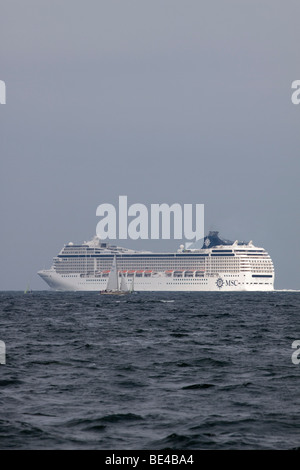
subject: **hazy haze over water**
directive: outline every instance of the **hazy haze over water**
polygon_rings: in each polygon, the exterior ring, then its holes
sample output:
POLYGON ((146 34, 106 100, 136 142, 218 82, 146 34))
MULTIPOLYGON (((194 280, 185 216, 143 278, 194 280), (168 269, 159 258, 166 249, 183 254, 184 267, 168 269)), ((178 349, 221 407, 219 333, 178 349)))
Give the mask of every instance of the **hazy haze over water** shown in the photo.
MULTIPOLYGON (((261 0, 200 2, 171 0, 159 1, 50 1, 2 1, 0 24, 1 78, 7 85, 7 104, 0 106, 1 137, 0 142, 0 206, 1 216, 0 249, 1 261, 0 290, 23 289, 29 281, 34 289, 47 288, 36 274, 39 269, 50 266, 54 255, 69 241, 81 242, 95 235, 97 206, 104 202, 116 203, 119 195, 128 195, 129 203, 205 203, 205 231, 220 229, 220 235, 230 239, 250 240, 268 250, 275 264, 277 288, 300 288, 299 217, 299 129, 300 107, 291 103, 291 82, 300 78, 299 61, 299 23, 300 5, 298 1, 261 0)), ((125 246, 164 251, 176 249, 181 241, 128 241, 125 246)))

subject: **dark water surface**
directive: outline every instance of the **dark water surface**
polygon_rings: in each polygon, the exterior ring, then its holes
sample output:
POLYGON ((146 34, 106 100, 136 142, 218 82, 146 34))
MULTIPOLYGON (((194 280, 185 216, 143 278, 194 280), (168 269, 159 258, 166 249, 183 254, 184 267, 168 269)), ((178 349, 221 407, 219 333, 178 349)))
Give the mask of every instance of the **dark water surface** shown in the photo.
POLYGON ((300 339, 300 292, 253 293, 143 293, 123 297, 101 296, 96 293, 71 293, 37 292, 27 295, 17 292, 1 292, 0 297, 0 339, 6 343, 6 365, 0 365, 0 449, 290 449, 300 447, 300 366, 292 363, 292 342, 300 339))

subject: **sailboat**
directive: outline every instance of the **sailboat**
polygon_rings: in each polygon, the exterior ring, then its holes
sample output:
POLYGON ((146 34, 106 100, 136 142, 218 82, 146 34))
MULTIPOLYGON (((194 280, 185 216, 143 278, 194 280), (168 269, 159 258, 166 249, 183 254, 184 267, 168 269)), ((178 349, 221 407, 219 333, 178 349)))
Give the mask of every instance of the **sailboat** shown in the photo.
POLYGON ((114 255, 114 258, 112 266, 109 275, 106 289, 102 291, 100 291, 100 294, 113 295, 122 295, 131 293, 131 292, 128 288, 126 281, 122 273, 121 274, 121 281, 119 285, 119 278, 117 266, 116 255, 114 255))
POLYGON ((29 283, 28 283, 25 290, 24 289, 24 294, 31 294, 32 292, 32 290, 30 288, 29 283))

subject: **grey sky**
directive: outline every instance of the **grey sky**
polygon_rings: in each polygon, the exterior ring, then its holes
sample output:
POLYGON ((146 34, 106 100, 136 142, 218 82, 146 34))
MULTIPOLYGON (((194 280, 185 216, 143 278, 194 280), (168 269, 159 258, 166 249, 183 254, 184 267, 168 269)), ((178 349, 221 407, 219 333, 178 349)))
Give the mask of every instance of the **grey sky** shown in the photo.
MULTIPOLYGON (((81 242, 95 235, 97 221, 96 208, 102 202, 116 203, 120 194, 128 195, 129 203, 205 203, 205 230, 218 229, 224 238, 250 240, 268 250, 274 261, 276 273, 275 288, 300 288, 300 249, 299 187, 300 107, 291 103, 291 82, 299 78, 300 1, 256 0, 180 1, 176 0, 36 1, 10 0, 1 2, 0 35, 0 79, 7 83, 7 105, 0 105, 1 140, 0 197, 1 223, 0 242, 1 258, 0 289, 23 289, 29 280, 34 289, 48 288, 35 272, 51 265, 53 256, 69 241, 81 242)), ((158 250, 175 250, 180 241, 128 241, 125 246, 158 250)))

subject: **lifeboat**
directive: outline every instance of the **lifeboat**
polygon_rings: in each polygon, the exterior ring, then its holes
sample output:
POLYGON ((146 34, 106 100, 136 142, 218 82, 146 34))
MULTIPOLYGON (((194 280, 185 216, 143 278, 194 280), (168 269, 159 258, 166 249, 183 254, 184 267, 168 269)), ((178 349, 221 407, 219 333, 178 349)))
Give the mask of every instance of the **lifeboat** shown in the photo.
POLYGON ((137 278, 138 277, 142 277, 142 276, 144 272, 143 270, 137 270, 136 273, 137 278))
POLYGON ((182 277, 183 275, 184 270, 176 270, 175 272, 174 270, 174 275, 172 276, 177 277, 182 277))
POLYGON ((203 277, 204 275, 204 271, 200 270, 196 270, 195 273, 195 277, 203 277))

